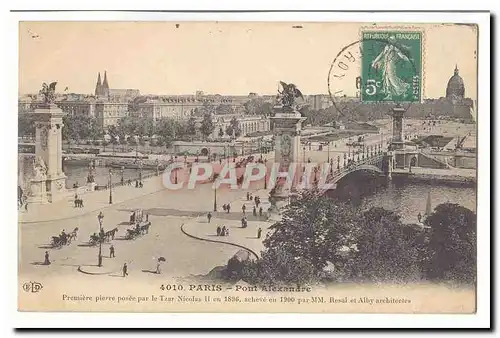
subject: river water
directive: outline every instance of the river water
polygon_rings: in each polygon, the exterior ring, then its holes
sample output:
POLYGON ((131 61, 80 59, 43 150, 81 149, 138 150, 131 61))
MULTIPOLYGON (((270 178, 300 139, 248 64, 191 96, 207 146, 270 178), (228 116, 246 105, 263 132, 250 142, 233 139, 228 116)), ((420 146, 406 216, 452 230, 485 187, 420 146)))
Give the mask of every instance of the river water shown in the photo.
MULTIPOLYGON (((418 213, 424 214, 426 207, 429 191, 431 196, 431 206, 433 210, 438 204, 447 202, 456 203, 475 211, 476 207, 476 192, 473 186, 442 184, 411 183, 395 180, 388 182, 383 179, 360 175, 352 175, 348 182, 339 182, 338 188, 329 194, 333 197, 350 202, 362 209, 368 209, 372 207, 380 207, 397 212, 405 223, 416 223, 418 213)), ((65 164, 63 168, 65 173, 68 177, 66 185, 69 189, 76 181, 80 186, 85 184, 88 173, 88 166, 65 164)), ((96 167, 95 178, 97 185, 107 185, 109 178, 109 169, 104 167, 96 167)), ((139 176, 139 171, 135 169, 124 169, 124 180, 137 180, 139 176)), ((115 170, 116 174, 112 175, 112 182, 120 183, 121 177, 119 170, 115 170)), ((143 176, 152 171, 143 170, 143 176)))
POLYGON ((476 191, 474 186, 466 186, 459 184, 445 184, 417 183, 394 180, 388 183, 383 179, 366 177, 360 176, 354 177, 347 182, 340 184, 336 190, 329 195, 352 203, 362 209, 368 209, 371 207, 380 207, 397 212, 401 216, 403 223, 416 223, 418 213, 424 214, 426 209, 427 200, 430 192, 431 209, 433 209, 438 205, 446 202, 459 204, 475 212, 476 210, 476 191))
MULTIPOLYGON (((67 188, 72 188, 74 183, 78 183, 79 186, 86 184, 88 173, 88 166, 74 165, 66 162, 63 166, 63 170, 67 176, 66 185, 67 188)), ((109 168, 103 167, 95 167, 95 181, 98 186, 103 186, 109 184, 109 168)), ((137 180, 139 177, 139 170, 135 169, 124 169, 123 175, 125 182, 129 179, 133 181, 137 180)), ((119 169, 114 169, 112 172, 112 183, 119 183, 121 180, 121 174, 119 169)), ((144 168, 142 172, 144 176, 151 172, 151 170, 145 170, 144 168)))

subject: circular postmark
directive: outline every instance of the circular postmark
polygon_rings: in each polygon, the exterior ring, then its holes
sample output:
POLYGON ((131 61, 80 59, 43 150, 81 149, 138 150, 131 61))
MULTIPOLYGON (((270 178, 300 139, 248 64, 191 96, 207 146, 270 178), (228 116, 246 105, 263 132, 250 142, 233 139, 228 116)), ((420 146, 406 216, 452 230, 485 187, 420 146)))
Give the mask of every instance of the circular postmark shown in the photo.
POLYGON ((420 102, 422 90, 421 73, 421 36, 419 32, 398 33, 393 31, 372 36, 385 38, 365 38, 352 42, 341 49, 331 64, 328 75, 328 94, 339 115, 348 119, 357 119, 360 114, 369 118, 374 117, 382 112, 388 112, 397 105, 407 110, 413 102, 420 102))

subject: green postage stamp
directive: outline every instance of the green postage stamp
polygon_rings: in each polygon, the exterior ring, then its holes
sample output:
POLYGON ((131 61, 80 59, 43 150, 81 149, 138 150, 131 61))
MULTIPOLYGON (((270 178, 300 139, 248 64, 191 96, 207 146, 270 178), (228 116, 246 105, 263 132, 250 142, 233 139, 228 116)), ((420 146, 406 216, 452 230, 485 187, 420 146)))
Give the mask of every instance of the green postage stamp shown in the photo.
POLYGON ((417 31, 363 31, 362 36, 362 81, 363 85, 361 99, 366 102, 416 102, 420 101, 422 89, 422 33, 417 31))

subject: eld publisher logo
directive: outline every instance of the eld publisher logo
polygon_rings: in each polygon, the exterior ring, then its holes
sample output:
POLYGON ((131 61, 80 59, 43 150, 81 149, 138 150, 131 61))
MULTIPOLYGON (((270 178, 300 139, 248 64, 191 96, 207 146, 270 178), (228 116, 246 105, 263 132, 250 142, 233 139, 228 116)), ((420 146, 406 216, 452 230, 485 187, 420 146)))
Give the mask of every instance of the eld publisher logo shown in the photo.
POLYGON ((29 292, 36 293, 40 291, 43 287, 43 286, 41 283, 37 282, 27 282, 23 284, 23 289, 25 292, 29 292))

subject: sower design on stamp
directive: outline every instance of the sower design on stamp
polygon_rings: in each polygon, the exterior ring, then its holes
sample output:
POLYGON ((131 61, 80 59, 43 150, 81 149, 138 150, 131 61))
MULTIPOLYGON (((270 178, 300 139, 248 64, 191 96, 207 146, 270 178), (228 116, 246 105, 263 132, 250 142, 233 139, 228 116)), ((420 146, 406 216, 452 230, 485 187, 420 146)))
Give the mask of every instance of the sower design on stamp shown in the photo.
POLYGON ((362 101, 405 102, 418 102, 421 98, 421 76, 422 70, 421 63, 422 41, 421 32, 400 32, 396 31, 390 32, 375 31, 371 32, 363 32, 362 48, 363 52, 362 59, 362 86, 361 95, 362 101))

